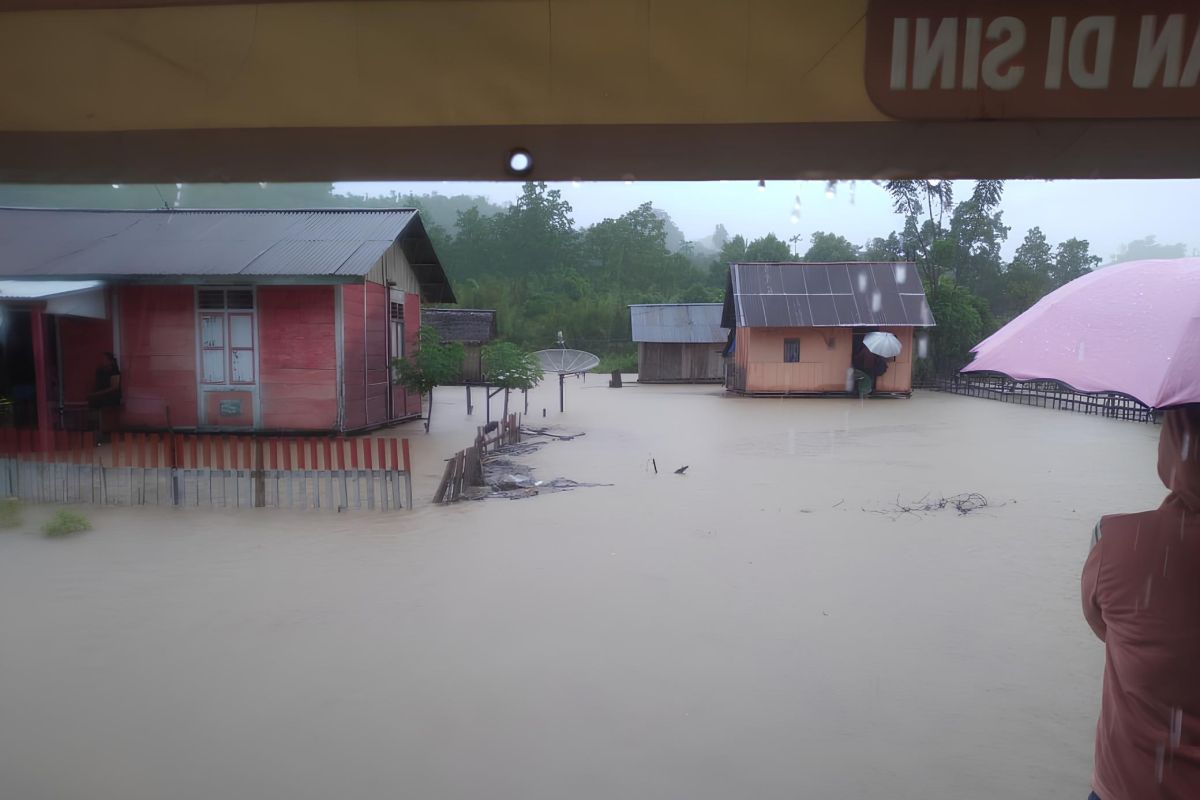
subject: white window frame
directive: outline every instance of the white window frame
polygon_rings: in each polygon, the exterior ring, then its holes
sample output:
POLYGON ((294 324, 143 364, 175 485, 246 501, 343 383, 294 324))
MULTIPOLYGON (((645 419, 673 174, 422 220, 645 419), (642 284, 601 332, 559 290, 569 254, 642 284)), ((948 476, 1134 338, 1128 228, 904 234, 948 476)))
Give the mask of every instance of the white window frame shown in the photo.
MULTIPOLYGON (((389 354, 389 360, 403 358, 405 354, 404 334, 406 321, 404 315, 404 294, 392 289, 389 293, 388 320, 389 354), (398 319, 395 310, 398 306, 399 314, 398 319), (399 302, 394 298, 398 295, 400 298, 399 302)), ((393 366, 389 371, 392 385, 398 384, 397 371, 393 366)))
POLYGON ((259 357, 261 344, 258 321, 259 302, 256 286, 197 286, 194 294, 196 346, 197 420, 201 427, 226 427, 218 420, 208 421, 205 394, 213 392, 230 392, 243 391, 251 394, 253 424, 257 427, 260 423, 259 381, 260 369, 259 357), (205 347, 203 337, 203 324, 205 316, 219 316, 221 320, 222 347, 205 347), (235 347, 233 343, 231 319, 238 316, 250 318, 251 345, 235 347), (218 349, 222 351, 222 381, 205 381, 204 353, 218 349), (233 365, 234 351, 247 351, 252 353, 250 361, 251 381, 233 381, 233 365), (230 308, 227 295, 229 291, 250 292, 251 308, 230 308), (201 308, 201 292, 222 292, 222 308, 201 308))

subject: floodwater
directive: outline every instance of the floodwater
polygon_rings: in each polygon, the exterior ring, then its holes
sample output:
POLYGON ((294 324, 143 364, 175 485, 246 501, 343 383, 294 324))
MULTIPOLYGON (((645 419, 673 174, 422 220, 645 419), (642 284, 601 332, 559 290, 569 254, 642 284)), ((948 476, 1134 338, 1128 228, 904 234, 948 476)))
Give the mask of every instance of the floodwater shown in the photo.
MULTIPOLYGON (((18 800, 133 800, 454 798, 1029 798, 1086 796, 1103 653, 1079 615, 1078 578, 1092 525, 1101 513, 1153 506, 1163 494, 1154 472, 1155 427, 945 395, 919 394, 907 402, 728 398, 716 387, 607 386, 594 377, 568 381, 567 414, 559 415, 553 382, 531 393, 529 422, 587 434, 525 457, 540 477, 614 484, 519 500, 490 500, 392 515, 96 509, 94 531, 65 541, 0 530, 0 797, 18 800), (874 513, 907 501, 979 491, 991 506, 968 515, 874 513)), ((469 443, 480 415, 466 419, 460 389, 439 389, 432 435, 411 424, 419 499, 431 496, 445 456, 469 443)))

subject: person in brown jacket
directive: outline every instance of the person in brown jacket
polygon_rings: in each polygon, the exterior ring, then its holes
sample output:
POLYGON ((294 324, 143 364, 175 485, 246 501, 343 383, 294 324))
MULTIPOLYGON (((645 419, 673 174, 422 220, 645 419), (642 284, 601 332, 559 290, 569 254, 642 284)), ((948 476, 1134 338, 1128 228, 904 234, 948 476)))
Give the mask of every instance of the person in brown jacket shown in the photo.
POLYGON ((1083 615, 1106 649, 1101 708, 1096 734, 1092 797, 1101 800, 1200 800, 1200 405, 1166 411, 1160 436, 1158 472, 1169 492, 1159 509, 1135 514, 1106 516, 1097 524, 1082 578, 1083 615))

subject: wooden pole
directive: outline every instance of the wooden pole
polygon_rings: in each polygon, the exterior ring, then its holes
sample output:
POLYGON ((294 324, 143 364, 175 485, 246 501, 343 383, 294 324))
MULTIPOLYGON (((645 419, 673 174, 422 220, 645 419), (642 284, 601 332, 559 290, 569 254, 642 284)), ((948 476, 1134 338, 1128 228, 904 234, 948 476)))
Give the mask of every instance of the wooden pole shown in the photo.
POLYGON ((442 477, 436 490, 433 499, 434 503, 441 503, 446 502, 446 495, 452 478, 456 457, 452 457, 446 462, 442 477))
POLYGON ((51 452, 53 443, 53 435, 49 416, 46 359, 43 310, 39 307, 34 307, 31 311, 32 338, 35 373, 36 418, 38 431, 38 450, 44 453, 51 452))

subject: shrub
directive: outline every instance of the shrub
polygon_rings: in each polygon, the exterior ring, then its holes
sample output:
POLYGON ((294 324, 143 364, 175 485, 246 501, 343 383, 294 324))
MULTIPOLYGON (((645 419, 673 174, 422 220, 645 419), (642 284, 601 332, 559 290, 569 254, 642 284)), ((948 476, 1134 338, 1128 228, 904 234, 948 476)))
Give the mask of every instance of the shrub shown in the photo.
POLYGON ((23 522, 23 510, 19 501, 15 498, 7 498, 0 501, 0 529, 9 529, 19 527, 23 522))
POLYGON ((65 509, 59 509, 52 518, 43 525, 43 533, 48 537, 55 538, 68 536, 92 529, 91 523, 82 515, 65 509))
POLYGON ((608 374, 618 369, 623 373, 638 373, 638 367, 637 353, 635 353, 613 354, 603 356, 599 364, 591 371, 595 373, 608 374))

